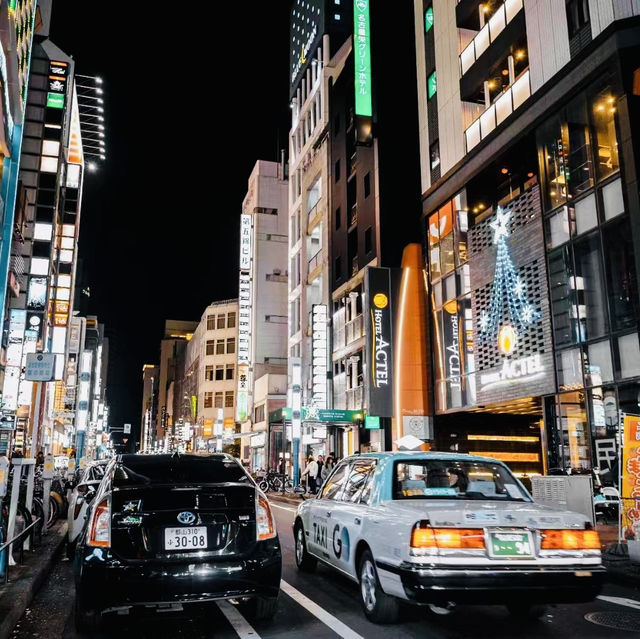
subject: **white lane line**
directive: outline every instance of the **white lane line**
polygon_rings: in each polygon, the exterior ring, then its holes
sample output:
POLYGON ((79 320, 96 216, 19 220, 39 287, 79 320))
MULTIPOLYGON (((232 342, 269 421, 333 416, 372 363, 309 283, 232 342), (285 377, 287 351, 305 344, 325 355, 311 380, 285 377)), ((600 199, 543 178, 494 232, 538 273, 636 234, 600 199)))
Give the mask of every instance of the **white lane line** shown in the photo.
POLYGON ((292 508, 278 505, 272 502, 270 502, 271 507, 280 508, 278 509, 286 510, 293 513, 297 512, 297 509, 292 508))
POLYGON ((292 586, 283 580, 281 580, 281 590, 288 595, 326 625, 337 634, 344 639, 364 639, 364 637, 355 632, 341 621, 318 605, 292 586))
POLYGON ((603 595, 599 595, 597 598, 604 601, 636 609, 640 610, 640 601, 632 599, 620 597, 609 596, 603 595))
POLYGON ((223 600, 217 602, 217 604, 223 614, 232 626, 240 639, 261 639, 260 635, 252 627, 241 614, 234 605, 227 601, 223 600))

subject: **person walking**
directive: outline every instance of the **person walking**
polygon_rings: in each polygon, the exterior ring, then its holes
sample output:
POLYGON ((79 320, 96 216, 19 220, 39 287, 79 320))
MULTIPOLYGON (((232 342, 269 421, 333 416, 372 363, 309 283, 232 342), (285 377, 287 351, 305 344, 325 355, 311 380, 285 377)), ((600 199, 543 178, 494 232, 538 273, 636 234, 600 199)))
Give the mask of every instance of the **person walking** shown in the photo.
POLYGON ((309 455, 306 465, 301 478, 308 477, 308 489, 309 493, 314 494, 316 493, 316 485, 318 473, 318 463, 314 459, 313 455, 309 455))
POLYGON ((319 489, 322 483, 322 472, 324 464, 324 456, 322 455, 318 455, 317 462, 318 466, 317 479, 317 486, 319 489))
POLYGON ((324 483, 327 477, 331 474, 335 466, 335 462, 333 457, 330 454, 326 459, 326 460, 321 470, 321 478, 324 483))

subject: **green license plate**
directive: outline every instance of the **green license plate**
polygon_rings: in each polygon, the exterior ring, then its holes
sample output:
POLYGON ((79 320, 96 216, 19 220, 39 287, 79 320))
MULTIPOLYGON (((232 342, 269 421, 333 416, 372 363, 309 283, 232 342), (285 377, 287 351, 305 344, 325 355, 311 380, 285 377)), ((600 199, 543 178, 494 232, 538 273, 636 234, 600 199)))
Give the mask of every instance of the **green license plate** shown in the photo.
POLYGON ((533 555, 530 535, 527 533, 505 532, 490 532, 491 555, 494 557, 530 557, 533 555))

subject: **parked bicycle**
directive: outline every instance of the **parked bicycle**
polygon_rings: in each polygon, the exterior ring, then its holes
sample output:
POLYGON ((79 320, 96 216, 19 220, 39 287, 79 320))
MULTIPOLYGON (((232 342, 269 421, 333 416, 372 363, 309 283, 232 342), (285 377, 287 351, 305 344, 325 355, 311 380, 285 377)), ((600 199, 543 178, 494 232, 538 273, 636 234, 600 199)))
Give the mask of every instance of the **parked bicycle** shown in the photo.
POLYGON ((258 487, 265 493, 270 491, 277 492, 282 492, 289 493, 293 492, 293 483, 289 477, 284 474, 279 473, 273 469, 270 469, 266 474, 258 479, 258 487))

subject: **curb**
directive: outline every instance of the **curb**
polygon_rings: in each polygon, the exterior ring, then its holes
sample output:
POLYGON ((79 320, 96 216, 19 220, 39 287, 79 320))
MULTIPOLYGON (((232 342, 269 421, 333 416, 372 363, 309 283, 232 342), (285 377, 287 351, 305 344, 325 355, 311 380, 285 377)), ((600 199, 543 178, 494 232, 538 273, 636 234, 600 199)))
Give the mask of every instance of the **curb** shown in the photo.
POLYGON ((271 492, 266 495, 269 501, 274 501, 288 504, 298 506, 304 501, 302 499, 294 497, 290 497, 284 496, 278 493, 271 493, 271 492))
MULTIPOLYGON (((59 536, 52 543, 42 561, 34 567, 34 572, 15 582, 9 582, 10 595, 12 600, 11 606, 7 613, 0 621, 0 639, 9 639, 15 627, 33 600, 38 591, 47 578, 65 543, 67 530, 67 524, 65 520, 57 530, 50 530, 48 534, 52 536, 59 536)), ((9 591, 4 594, 9 596, 9 591)), ((43 540, 43 545, 47 542, 43 540)))

